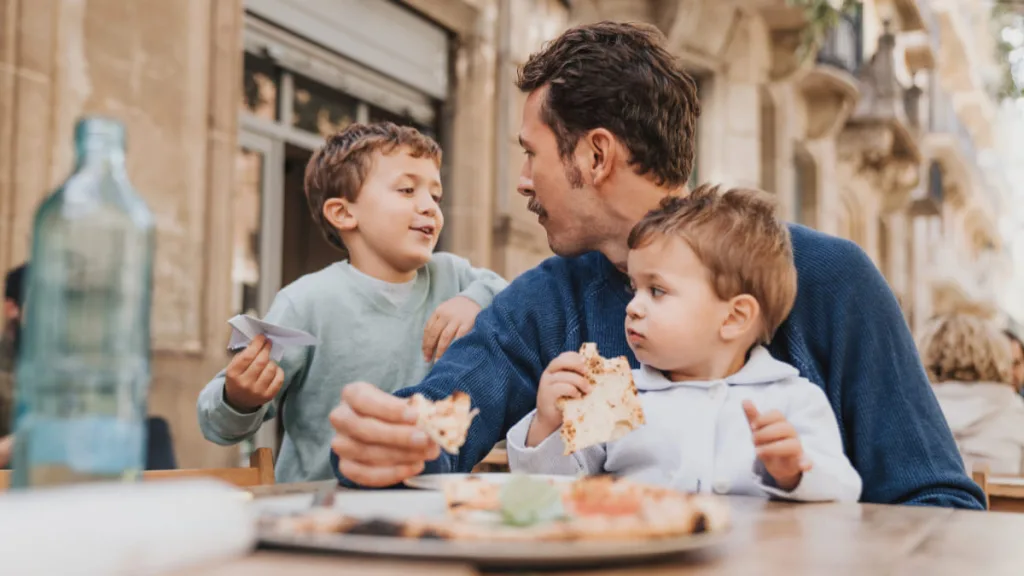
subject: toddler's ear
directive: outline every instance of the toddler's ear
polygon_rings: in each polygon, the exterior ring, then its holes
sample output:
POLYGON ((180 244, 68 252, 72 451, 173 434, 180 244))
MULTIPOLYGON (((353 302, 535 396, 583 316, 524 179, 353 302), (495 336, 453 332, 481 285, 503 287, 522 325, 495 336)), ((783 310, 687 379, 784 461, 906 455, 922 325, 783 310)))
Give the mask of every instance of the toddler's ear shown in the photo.
POLYGON ((325 201, 323 208, 323 215, 326 221, 335 228, 340 231, 351 231, 357 229, 357 219, 348 200, 341 198, 332 198, 325 201))
POLYGON ((760 329, 760 318, 761 314, 760 307, 756 299, 748 294, 741 294, 731 299, 728 303, 728 313, 720 329, 720 337, 726 341, 732 341, 749 338, 760 329))

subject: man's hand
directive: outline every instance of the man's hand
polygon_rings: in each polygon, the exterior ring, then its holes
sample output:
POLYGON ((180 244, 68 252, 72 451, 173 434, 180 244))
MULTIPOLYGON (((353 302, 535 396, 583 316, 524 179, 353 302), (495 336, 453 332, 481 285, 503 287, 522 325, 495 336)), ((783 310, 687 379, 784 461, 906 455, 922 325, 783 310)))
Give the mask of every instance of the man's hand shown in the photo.
POLYGON ((350 480, 365 487, 384 487, 391 486, 420 473, 426 462, 439 458, 440 447, 415 425, 417 413, 405 399, 395 397, 368 383, 358 382, 344 386, 341 395, 341 403, 330 413, 330 421, 336 433, 331 443, 332 449, 339 457, 339 471, 350 480))
POLYGON ((744 400, 743 408, 751 428, 757 455, 779 488, 788 492, 793 490, 799 485, 803 473, 811 469, 812 463, 804 457, 801 443, 795 429, 778 410, 774 410, 761 415, 751 400, 744 400))
POLYGON ((228 404, 237 410, 244 412, 253 412, 274 398, 282 386, 284 379, 284 371, 269 358, 272 343, 263 335, 258 335, 245 349, 234 357, 229 364, 226 371, 224 395, 228 404))
POLYGON ((429 362, 440 358, 454 340, 462 337, 472 329, 475 323, 475 319, 481 310, 480 305, 465 296, 457 296, 439 305, 425 326, 422 348, 424 359, 429 362))
POLYGON ((527 434, 526 446, 531 447, 539 444, 561 426, 563 418, 559 400, 563 398, 578 398, 592 390, 592 386, 585 377, 585 364, 583 359, 577 352, 565 352, 553 360, 542 375, 538 388, 537 401, 537 410, 527 434))

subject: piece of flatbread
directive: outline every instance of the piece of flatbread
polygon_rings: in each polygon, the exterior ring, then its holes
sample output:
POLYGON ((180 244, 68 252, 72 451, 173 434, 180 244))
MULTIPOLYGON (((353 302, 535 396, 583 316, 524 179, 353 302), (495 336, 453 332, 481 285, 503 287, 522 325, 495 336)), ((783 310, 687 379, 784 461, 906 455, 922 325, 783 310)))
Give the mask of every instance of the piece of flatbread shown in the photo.
POLYGON ((478 413, 478 409, 471 409, 471 400, 468 394, 458 391, 446 398, 435 402, 429 400, 420 394, 416 394, 409 398, 409 402, 417 411, 417 427, 421 429, 443 449, 450 454, 457 454, 460 448, 465 442, 468 430, 473 419, 478 413))
POLYGON ((608 359, 600 357, 595 343, 584 343, 579 353, 584 357, 586 377, 594 389, 590 393, 580 398, 566 398, 560 400, 563 413, 563 423, 561 431, 566 456, 587 447, 619 439, 646 422, 644 414, 628 361, 624 356, 608 359))

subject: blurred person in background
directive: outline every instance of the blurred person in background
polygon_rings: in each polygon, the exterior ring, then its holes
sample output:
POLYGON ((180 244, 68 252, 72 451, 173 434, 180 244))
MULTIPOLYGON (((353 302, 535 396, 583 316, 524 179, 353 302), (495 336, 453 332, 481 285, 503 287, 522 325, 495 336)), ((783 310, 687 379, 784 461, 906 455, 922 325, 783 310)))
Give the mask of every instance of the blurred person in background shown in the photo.
POLYGON ((1012 330, 1006 329, 1003 334, 1010 340, 1013 362, 1012 369, 1013 383, 1020 391, 1024 386, 1024 343, 1012 330))
POLYGON ((13 409, 14 376, 14 365, 18 348, 21 325, 21 317, 23 306, 23 293, 25 277, 27 272, 27 265, 22 265, 9 271, 5 279, 2 334, 0 334, 0 468, 6 467, 9 461, 13 440, 11 433, 13 409))
POLYGON ((956 313, 934 318, 923 335, 920 344, 923 363, 943 412, 952 431, 968 471, 987 467, 992 474, 1018 475, 1024 473, 1024 399, 1019 394, 1020 385, 1013 381, 1013 360, 1010 342, 997 328, 981 318, 970 314, 956 313))

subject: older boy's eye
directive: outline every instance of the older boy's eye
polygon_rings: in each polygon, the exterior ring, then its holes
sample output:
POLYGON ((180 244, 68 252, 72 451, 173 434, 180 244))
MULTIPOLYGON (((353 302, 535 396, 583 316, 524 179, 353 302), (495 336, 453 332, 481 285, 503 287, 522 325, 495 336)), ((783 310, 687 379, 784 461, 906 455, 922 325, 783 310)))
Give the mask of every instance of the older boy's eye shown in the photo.
POLYGON ((410 195, 414 193, 416 189, 409 187, 403 187, 405 188, 400 188, 399 191, 404 194, 408 194, 410 195))

